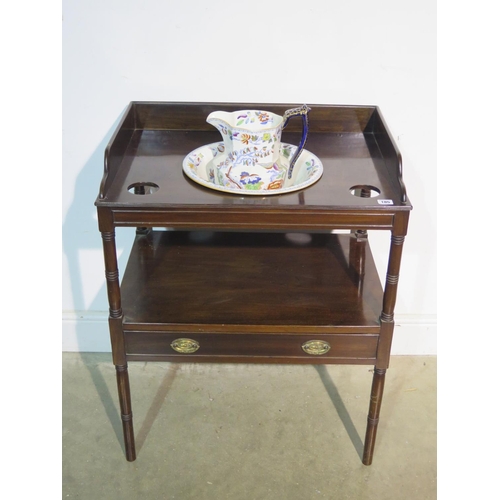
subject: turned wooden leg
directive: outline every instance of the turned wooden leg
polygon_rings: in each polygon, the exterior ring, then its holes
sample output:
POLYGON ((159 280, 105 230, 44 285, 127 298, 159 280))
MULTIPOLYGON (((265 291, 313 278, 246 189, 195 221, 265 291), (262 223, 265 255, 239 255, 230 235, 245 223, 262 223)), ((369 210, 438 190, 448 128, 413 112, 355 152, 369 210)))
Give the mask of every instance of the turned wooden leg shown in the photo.
POLYGON ((116 365, 117 382, 121 414, 125 447, 126 457, 127 461, 134 461, 136 458, 135 443, 131 405, 130 389, 127 365, 116 365))
POLYGON ((121 416, 123 428, 126 457, 128 461, 134 461, 136 457, 132 418, 130 389, 123 332, 122 326, 123 314, 121 306, 121 295, 120 291, 118 266, 116 252, 115 234, 113 230, 101 231, 103 243, 105 266, 105 273, 107 286, 109 305, 109 327, 113 358, 113 362, 116 370, 119 400, 121 411, 121 416))
POLYGON ((386 370, 376 368, 374 372, 371 393, 365 440, 363 457, 362 461, 364 465, 371 465, 373 457, 375 443, 378 424, 382 400, 384 385, 386 370))
POLYGON ((377 351, 377 358, 373 378, 363 458, 363 464, 368 465, 372 463, 375 442, 384 386, 386 371, 389 365, 391 347, 394 328, 394 313, 402 252, 408 220, 408 213, 399 213, 395 218, 394 228, 391 237, 391 244, 383 300, 383 306, 380 318, 380 336, 377 351))

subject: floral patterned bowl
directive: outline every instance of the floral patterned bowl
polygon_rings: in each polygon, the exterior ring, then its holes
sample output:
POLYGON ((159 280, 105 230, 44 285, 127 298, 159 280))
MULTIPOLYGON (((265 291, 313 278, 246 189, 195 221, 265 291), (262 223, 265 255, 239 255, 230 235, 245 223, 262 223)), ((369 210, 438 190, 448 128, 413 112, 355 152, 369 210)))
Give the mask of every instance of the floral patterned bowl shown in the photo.
MULTIPOLYGON (((320 160, 312 153, 304 149, 297 160, 292 177, 285 185, 273 181, 265 183, 263 179, 259 174, 259 170, 246 168, 234 169, 231 160, 231 155, 226 154, 224 142, 219 142, 197 148, 185 157, 183 163, 183 171, 190 179, 201 185, 214 190, 241 195, 257 195, 262 196, 282 194, 297 191, 310 186, 319 180, 323 172, 323 166, 320 160), (216 168, 222 162, 227 163, 227 169, 216 168)), ((281 143, 275 170, 277 174, 287 171, 290 159, 297 150, 297 146, 281 143)))

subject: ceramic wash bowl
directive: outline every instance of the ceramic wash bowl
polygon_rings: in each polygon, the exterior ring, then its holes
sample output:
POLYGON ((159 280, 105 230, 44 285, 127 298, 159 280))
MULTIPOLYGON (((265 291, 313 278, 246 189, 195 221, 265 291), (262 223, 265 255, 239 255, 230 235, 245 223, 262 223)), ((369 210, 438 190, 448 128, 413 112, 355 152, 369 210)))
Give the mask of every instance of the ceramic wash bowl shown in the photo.
MULTIPOLYGON (((207 188, 223 192, 241 195, 252 195, 263 196, 283 194, 301 190, 310 186, 319 180, 323 173, 323 166, 319 158, 304 148, 296 160, 292 178, 286 182, 267 182, 264 175, 253 169, 232 169, 232 157, 226 154, 224 142, 217 142, 197 148, 186 156, 183 161, 183 171, 193 181, 207 188), (227 168, 222 176, 217 166, 222 159, 225 163, 227 168), (216 180, 216 173, 220 174, 216 180)), ((273 167, 278 175, 281 170, 288 171, 290 161, 298 147, 281 142, 278 161, 274 162, 273 167)))

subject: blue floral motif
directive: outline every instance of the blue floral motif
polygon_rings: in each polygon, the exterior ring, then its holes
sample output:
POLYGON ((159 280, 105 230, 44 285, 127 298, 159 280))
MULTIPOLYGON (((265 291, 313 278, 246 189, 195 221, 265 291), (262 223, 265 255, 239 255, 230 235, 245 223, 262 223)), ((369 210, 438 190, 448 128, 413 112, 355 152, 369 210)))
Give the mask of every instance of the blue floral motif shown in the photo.
POLYGON ((253 166, 257 164, 261 159, 266 157, 270 155, 272 151, 265 148, 260 151, 256 151, 252 148, 248 147, 241 150, 231 152, 228 156, 228 160, 233 166, 242 165, 249 166, 253 166))
POLYGON ((256 174, 251 174, 247 172, 242 172, 240 176, 240 182, 245 185, 246 184, 252 184, 254 185, 259 183, 259 182, 263 180, 256 174))

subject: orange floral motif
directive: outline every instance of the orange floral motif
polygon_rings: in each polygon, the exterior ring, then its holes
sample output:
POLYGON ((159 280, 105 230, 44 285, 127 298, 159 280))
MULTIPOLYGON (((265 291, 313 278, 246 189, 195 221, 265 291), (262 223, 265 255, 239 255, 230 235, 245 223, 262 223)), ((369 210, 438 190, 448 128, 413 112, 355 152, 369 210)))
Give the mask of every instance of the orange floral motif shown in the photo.
POLYGON ((242 134, 240 138, 241 142, 248 145, 249 142, 251 138, 252 137, 248 134, 242 134))
POLYGON ((268 113, 265 113, 263 112, 258 114, 258 117, 261 122, 267 123, 269 121, 270 117, 268 113))
POLYGON ((283 185, 284 182, 281 178, 281 180, 276 180, 272 182, 268 185, 267 189, 271 190, 276 189, 280 189, 283 185))

